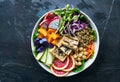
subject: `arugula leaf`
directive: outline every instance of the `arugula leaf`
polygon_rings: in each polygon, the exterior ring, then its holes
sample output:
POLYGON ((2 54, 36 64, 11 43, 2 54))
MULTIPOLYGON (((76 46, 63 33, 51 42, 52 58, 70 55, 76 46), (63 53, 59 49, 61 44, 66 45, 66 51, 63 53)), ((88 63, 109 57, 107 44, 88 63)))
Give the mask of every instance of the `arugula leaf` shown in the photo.
POLYGON ((65 7, 66 10, 69 10, 70 5, 68 3, 65 7))
POLYGON ((59 16, 64 15, 65 14, 62 9, 58 9, 60 10, 55 10, 54 13, 55 14, 59 16))
POLYGON ((75 16, 71 19, 75 20, 78 20, 78 16, 75 16))
POLYGON ((97 35, 95 30, 94 29, 92 34, 94 37, 94 41, 95 43, 97 39, 97 35))
POLYGON ((76 8, 72 8, 72 10, 71 8, 72 12, 75 12, 80 13, 80 10, 76 8))
POLYGON ((81 14, 80 16, 80 20, 84 22, 87 22, 87 17, 85 15, 81 14))
POLYGON ((79 72, 83 70, 81 69, 83 69, 85 65, 85 61, 83 59, 82 64, 83 65, 79 66, 73 70, 75 72, 79 72))
POLYGON ((33 40, 35 40, 39 34, 38 31, 38 26, 35 30, 34 34, 33 35, 33 40))
POLYGON ((36 51, 36 46, 34 46, 34 51, 33 52, 35 55, 36 57, 38 54, 36 51))
MULTIPOLYGON (((38 26, 35 30, 34 34, 33 35, 33 41, 36 39, 39 34, 38 31, 38 26)), ((34 44, 34 49, 33 53, 34 53, 36 57, 38 53, 37 54, 36 48, 37 48, 34 44)))
POLYGON ((91 60, 94 56, 94 50, 92 54, 90 57, 91 60))

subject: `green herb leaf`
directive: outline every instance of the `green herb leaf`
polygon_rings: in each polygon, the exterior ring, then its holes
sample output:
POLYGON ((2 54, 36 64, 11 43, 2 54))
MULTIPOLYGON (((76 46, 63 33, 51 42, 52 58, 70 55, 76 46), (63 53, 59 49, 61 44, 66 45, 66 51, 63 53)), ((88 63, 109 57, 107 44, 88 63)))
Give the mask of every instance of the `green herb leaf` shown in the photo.
POLYGON ((34 51, 33 52, 35 55, 36 57, 38 54, 36 51, 36 46, 34 46, 34 51))
POLYGON ((80 13, 80 10, 76 8, 72 8, 72 10, 71 8, 72 12, 75 12, 80 13))
POLYGON ((94 56, 94 50, 92 54, 90 57, 91 60, 94 56))
POLYGON ((64 13, 62 9, 58 9, 60 10, 55 10, 53 13, 59 16, 63 15, 64 13))
POLYGON ((71 17, 67 17, 66 21, 70 22, 72 19, 71 17))
POLYGON ((83 69, 85 65, 85 61, 82 61, 82 65, 80 66, 79 66, 72 71, 77 72, 83 71, 81 70, 83 69))
POLYGON ((78 16, 75 16, 71 19, 75 20, 78 20, 78 16))
POLYGON ((87 17, 85 15, 81 14, 80 16, 80 20, 84 22, 87 22, 87 17))
POLYGON ((95 43, 97 39, 97 35, 95 30, 93 30, 93 33, 92 33, 94 37, 94 38, 95 43))
POLYGON ((35 33, 33 35, 33 40, 35 40, 39 34, 38 31, 38 26, 35 30, 35 33))
POLYGON ((60 31, 61 32, 64 28, 64 26, 61 26, 60 31))
POLYGON ((69 10, 70 5, 68 3, 65 7, 66 10, 69 10))

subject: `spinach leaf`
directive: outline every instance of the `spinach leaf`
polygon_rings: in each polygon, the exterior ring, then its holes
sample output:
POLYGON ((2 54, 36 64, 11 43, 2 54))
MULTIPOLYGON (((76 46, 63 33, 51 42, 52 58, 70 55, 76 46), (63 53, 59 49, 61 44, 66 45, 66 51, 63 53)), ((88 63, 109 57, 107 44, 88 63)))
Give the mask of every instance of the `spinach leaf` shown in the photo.
POLYGON ((36 46, 34 46, 34 51, 33 52, 35 55, 36 57, 38 54, 36 50, 36 46))
POLYGON ((33 35, 33 40, 35 40, 39 34, 38 31, 38 26, 35 30, 34 34, 33 35))
POLYGON ((72 71, 77 72, 83 71, 81 70, 83 69, 85 65, 85 61, 82 61, 82 65, 80 66, 79 66, 72 71))
POLYGON ((81 14, 80 16, 80 20, 84 22, 87 22, 87 17, 85 15, 81 14))
POLYGON ((94 29, 92 34, 94 37, 94 41, 95 43, 97 39, 97 35, 95 30, 94 29))
POLYGON ((94 56, 94 50, 92 54, 90 57, 91 60, 94 56))

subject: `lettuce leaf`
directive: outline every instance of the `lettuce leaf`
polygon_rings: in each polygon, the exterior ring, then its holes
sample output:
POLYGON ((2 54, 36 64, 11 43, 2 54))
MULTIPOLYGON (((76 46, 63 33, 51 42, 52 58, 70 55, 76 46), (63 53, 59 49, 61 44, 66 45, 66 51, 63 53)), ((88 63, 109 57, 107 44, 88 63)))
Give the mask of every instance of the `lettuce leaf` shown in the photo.
POLYGON ((85 61, 83 59, 82 64, 83 65, 79 66, 72 71, 74 72, 78 72, 82 71, 85 65, 85 61))

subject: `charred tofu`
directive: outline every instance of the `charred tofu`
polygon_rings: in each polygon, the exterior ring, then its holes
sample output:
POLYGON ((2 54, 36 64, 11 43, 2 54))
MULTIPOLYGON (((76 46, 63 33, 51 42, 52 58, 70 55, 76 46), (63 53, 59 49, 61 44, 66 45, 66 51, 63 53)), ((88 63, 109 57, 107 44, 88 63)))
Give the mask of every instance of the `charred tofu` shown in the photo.
POLYGON ((69 37, 66 36, 62 37, 62 38, 57 45, 59 47, 63 45, 69 48, 74 50, 77 49, 77 48, 79 41, 77 37, 69 37))
POLYGON ((61 52, 62 50, 64 54, 65 53, 67 55, 71 55, 69 54, 73 51, 71 49, 67 47, 62 45, 60 48, 61 52))
POLYGON ((50 53, 57 58, 62 61, 64 61, 67 56, 64 52, 63 54, 63 50, 62 52, 59 48, 55 47, 54 48, 50 50, 50 53))

